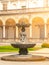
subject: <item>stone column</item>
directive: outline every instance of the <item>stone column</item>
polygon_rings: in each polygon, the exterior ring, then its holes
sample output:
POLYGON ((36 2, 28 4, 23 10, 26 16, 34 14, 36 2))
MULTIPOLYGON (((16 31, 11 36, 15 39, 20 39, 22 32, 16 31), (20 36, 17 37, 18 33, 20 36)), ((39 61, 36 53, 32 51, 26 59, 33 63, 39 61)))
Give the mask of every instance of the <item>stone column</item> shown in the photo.
POLYGON ((5 38, 5 24, 3 27, 3 38, 5 38))
POLYGON ((16 38, 18 38, 18 27, 16 25, 16 38))
MULTIPOLYGON (((32 22, 31 19, 29 23, 31 24, 30 27, 30 38, 32 38, 32 22)), ((30 20, 31 15, 29 18, 30 20)))
MULTIPOLYGON (((16 26, 16 38, 18 38, 18 27, 16 26)), ((17 20, 16 24, 19 22, 17 20)))
POLYGON ((30 38, 32 38, 32 21, 30 13, 28 16, 29 16, 29 21, 30 25, 29 29, 30 27, 30 38))
POLYGON ((45 38, 47 38, 47 33, 46 26, 46 22, 44 27, 45 29, 45 38))
POLYGON ((32 24, 30 27, 30 38, 32 38, 32 24))
POLYGON ((47 29, 46 24, 45 22, 44 28, 45 34, 45 38, 44 40, 46 43, 47 39, 47 29))

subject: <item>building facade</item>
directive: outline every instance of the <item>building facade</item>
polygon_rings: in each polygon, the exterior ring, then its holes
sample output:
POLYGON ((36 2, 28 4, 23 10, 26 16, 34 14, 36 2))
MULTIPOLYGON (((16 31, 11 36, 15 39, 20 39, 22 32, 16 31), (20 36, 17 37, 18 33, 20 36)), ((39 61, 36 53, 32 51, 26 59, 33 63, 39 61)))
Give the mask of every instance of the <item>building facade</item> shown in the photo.
MULTIPOLYGON (((8 1, 1 2, 3 6, 3 10, 0 10, 0 40, 17 40, 19 38, 19 32, 20 30, 18 29, 18 27, 16 26, 16 23, 21 23, 22 21, 26 23, 29 23, 31 24, 29 28, 26 28, 26 34, 27 34, 28 39, 31 39, 31 40, 45 40, 45 39, 48 40, 49 39, 49 6, 48 6, 48 0, 43 0, 44 3, 44 6, 43 7, 35 7, 35 8, 26 8, 25 4, 24 6, 22 6, 22 8, 19 9, 11 9, 11 10, 10 9, 7 9, 7 3, 8 1)), ((21 1, 19 0, 22 3, 22 1, 25 2, 24 0, 21 0, 21 1)), ((34 3, 36 3, 35 1, 34 3)), ((11 0, 13 2, 12 0, 11 0)), ((14 4, 14 5, 16 5, 14 4)), ((41 0, 42 1, 42 0, 41 0)), ((15 2, 15 1, 14 1, 15 2)), ((29 6, 29 5, 28 5, 29 6)))

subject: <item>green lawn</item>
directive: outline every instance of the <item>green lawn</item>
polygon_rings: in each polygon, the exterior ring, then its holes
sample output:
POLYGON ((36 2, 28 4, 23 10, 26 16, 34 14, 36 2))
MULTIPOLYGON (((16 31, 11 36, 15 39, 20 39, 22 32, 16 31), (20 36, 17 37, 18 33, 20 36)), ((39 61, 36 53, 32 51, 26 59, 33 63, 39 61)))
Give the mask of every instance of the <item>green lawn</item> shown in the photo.
MULTIPOLYGON (((14 48, 11 46, 0 46, 0 52, 17 52, 19 49, 18 48, 14 48)), ((35 47, 33 48, 28 48, 29 51, 34 51, 35 50, 42 49, 39 47, 35 47)))
POLYGON ((0 46, 0 52, 13 52, 18 51, 18 48, 14 48, 11 46, 0 46))

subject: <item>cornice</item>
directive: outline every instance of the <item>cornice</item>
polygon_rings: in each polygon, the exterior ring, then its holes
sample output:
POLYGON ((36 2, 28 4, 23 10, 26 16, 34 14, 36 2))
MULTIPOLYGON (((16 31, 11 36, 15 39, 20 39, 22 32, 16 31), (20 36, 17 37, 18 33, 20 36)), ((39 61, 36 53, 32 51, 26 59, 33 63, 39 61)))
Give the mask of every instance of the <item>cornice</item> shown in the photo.
POLYGON ((49 8, 32 8, 28 9, 29 8, 25 9, 21 9, 9 10, 2 10, 0 11, 0 15, 14 15, 17 14, 15 15, 24 14, 30 14, 43 13, 49 13, 49 8))

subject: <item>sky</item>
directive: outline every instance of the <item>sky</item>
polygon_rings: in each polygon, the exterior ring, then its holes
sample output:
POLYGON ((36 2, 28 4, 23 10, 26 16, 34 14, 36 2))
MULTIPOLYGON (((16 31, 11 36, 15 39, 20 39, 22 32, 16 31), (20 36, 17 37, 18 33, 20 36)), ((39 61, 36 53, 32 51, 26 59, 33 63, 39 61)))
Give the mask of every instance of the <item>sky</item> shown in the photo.
MULTIPOLYGON (((9 0, 7 7, 7 9, 20 9, 24 6, 26 6, 26 8, 33 8, 40 7, 44 7, 44 0, 29 0, 21 1, 21 2, 18 0, 16 1, 18 2, 12 2, 12 4, 9 0)), ((3 6, 1 2, 0 3, 0 10, 4 9, 3 8, 3 6)))

